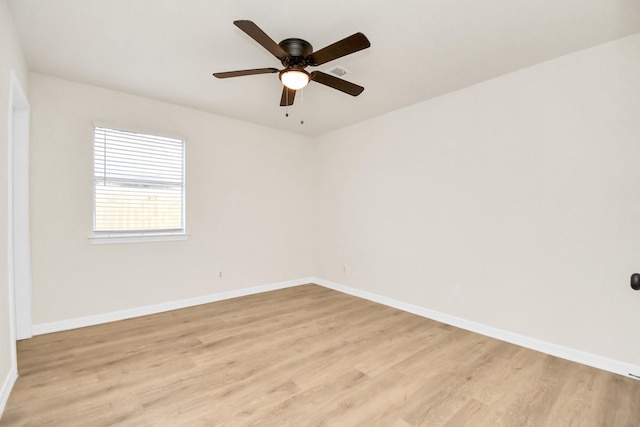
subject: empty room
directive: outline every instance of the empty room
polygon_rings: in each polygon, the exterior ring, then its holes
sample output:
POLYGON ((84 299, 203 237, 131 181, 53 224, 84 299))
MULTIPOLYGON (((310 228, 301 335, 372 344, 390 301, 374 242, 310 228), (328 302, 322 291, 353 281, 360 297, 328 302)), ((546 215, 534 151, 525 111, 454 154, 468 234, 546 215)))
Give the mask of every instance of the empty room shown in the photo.
POLYGON ((477 1, 403 0, 397 2, 357 1, 0 0, 0 164, 0 376, 0 426, 568 426, 639 427, 640 423, 640 4, 639 0, 477 1))

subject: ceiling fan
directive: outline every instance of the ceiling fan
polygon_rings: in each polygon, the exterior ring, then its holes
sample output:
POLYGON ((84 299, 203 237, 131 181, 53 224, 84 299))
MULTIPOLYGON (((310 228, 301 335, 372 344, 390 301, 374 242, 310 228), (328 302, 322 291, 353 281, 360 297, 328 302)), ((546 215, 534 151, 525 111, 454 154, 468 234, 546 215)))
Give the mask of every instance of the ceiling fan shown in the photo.
POLYGON ((296 92, 312 81, 328 86, 353 96, 358 96, 364 89, 363 87, 320 71, 314 71, 310 73, 304 70, 308 66, 318 66, 336 59, 370 47, 370 42, 363 33, 356 33, 339 41, 314 52, 311 44, 303 39, 295 38, 289 38, 277 43, 266 34, 254 22, 247 20, 237 20, 234 24, 261 45, 278 59, 285 68, 281 70, 274 68, 263 68, 213 73, 216 78, 226 78, 260 74, 277 73, 284 86, 281 97, 280 106, 289 106, 293 104, 296 92))

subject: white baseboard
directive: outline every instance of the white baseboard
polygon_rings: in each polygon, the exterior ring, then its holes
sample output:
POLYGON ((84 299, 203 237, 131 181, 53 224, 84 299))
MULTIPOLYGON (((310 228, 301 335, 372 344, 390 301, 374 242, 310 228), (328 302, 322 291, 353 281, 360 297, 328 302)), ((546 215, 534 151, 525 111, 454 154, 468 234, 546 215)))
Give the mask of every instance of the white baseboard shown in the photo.
POLYGON ((463 329, 494 338, 564 359, 636 379, 640 379, 640 366, 627 363, 568 347, 544 341, 492 327, 479 323, 386 297, 317 278, 310 278, 310 282, 341 292, 365 299, 434 320, 463 329))
POLYGON ((158 304, 111 312, 79 318, 74 318, 60 321, 38 324, 33 325, 33 334, 38 335, 56 332, 106 323, 179 309, 233 298, 256 294, 311 283, 312 278, 303 278, 287 281, 274 283, 242 289, 229 291, 197 297, 158 304))
MULTIPOLYGON (((395 308, 427 318, 497 339, 568 360, 636 379, 640 379, 640 366, 627 363, 568 347, 544 341, 482 324, 369 292, 314 277, 309 277, 219 293, 159 304, 48 323, 33 325, 33 335, 44 334, 95 325, 178 309, 249 295, 312 283, 341 292, 395 308)), ((7 379, 1 391, 4 404, 8 395, 7 387, 10 392, 15 378, 11 380, 7 379)))
POLYGON ((9 371, 0 389, 0 419, 3 413, 11 391, 13 387, 18 376, 17 370, 15 366, 12 366, 9 371))

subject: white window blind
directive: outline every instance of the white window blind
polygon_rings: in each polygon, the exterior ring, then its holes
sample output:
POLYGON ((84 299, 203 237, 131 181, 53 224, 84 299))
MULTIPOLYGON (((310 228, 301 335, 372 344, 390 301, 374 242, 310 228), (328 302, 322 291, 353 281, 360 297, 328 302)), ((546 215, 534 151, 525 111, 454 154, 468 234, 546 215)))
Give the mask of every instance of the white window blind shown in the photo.
POLYGON ((96 126, 94 137, 94 234, 109 233, 163 233, 184 232, 185 228, 184 208, 185 204, 184 167, 185 149, 183 140, 112 129, 96 126))

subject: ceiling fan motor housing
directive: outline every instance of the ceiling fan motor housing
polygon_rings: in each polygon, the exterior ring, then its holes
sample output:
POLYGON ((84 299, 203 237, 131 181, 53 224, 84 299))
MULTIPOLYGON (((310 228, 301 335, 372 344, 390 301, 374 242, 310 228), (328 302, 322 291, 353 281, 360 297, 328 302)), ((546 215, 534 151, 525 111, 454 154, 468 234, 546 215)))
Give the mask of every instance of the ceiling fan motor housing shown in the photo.
POLYGON ((303 39, 295 38, 291 38, 283 40, 279 44, 280 47, 289 54, 289 58, 280 59, 284 67, 299 66, 295 68, 303 68, 307 66, 307 57, 313 53, 313 48, 311 44, 303 39))

